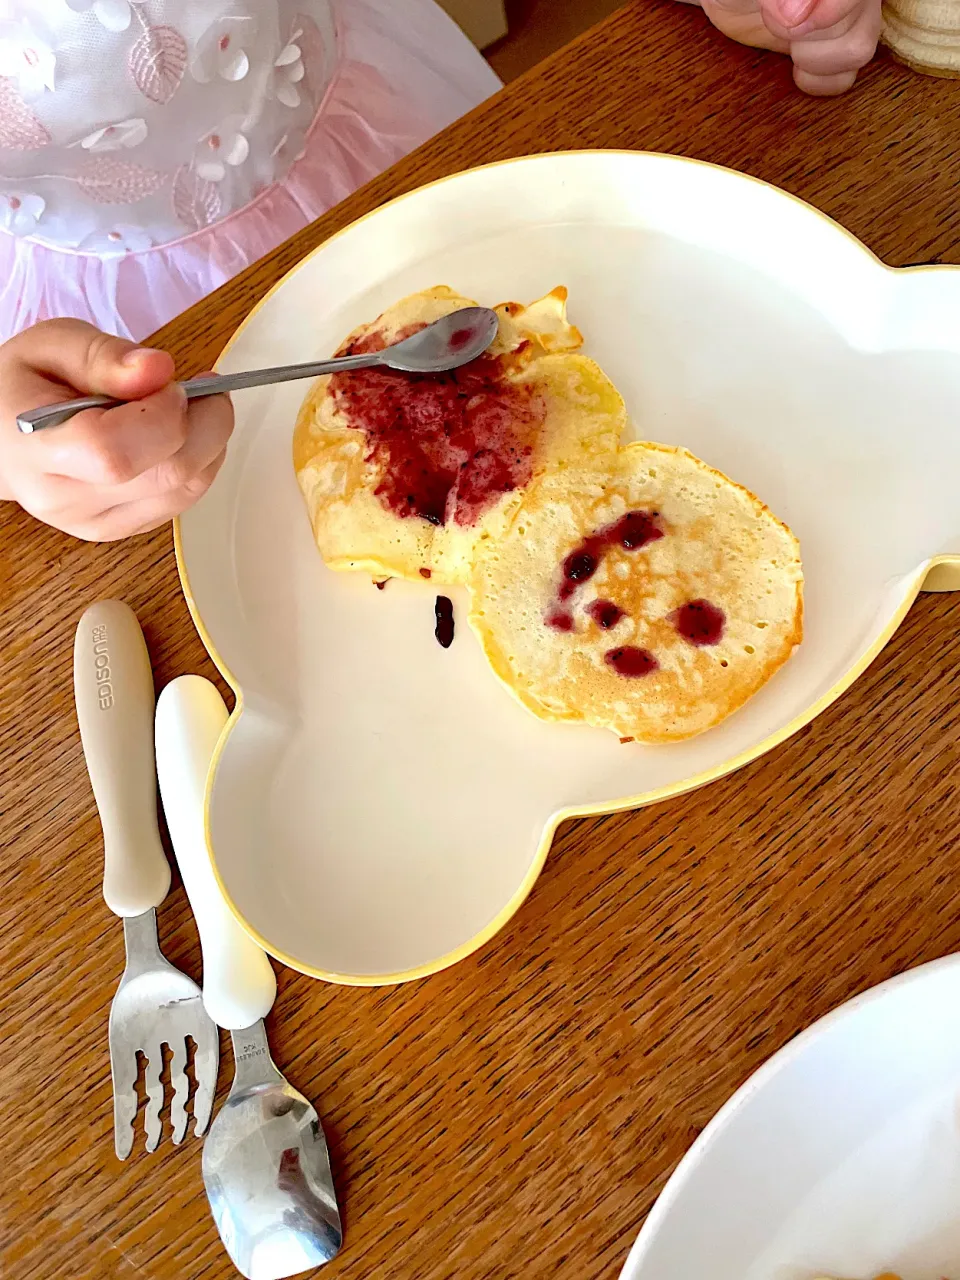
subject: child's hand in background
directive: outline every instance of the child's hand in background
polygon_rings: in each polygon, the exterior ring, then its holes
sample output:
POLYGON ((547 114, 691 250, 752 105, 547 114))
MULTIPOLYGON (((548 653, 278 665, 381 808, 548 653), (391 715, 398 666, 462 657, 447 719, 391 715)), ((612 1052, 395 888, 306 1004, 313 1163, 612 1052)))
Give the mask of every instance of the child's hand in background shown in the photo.
POLYGON ((744 44, 789 53, 793 61, 795 83, 805 92, 817 95, 835 95, 846 91, 853 85, 857 74, 874 57, 881 29, 881 0, 698 0, 712 23, 723 33, 744 44))
POLYGON ((164 523, 196 502, 210 485, 222 463, 233 424, 233 409, 226 395, 199 399, 188 406, 181 390, 173 383, 174 363, 168 353, 140 348, 75 319, 41 322, 0 346, 0 499, 13 499, 38 519, 88 541, 108 541, 143 532, 164 523), (28 434, 19 433, 15 419, 19 412, 86 394, 102 394, 135 402, 108 410, 88 410, 63 425, 28 434))

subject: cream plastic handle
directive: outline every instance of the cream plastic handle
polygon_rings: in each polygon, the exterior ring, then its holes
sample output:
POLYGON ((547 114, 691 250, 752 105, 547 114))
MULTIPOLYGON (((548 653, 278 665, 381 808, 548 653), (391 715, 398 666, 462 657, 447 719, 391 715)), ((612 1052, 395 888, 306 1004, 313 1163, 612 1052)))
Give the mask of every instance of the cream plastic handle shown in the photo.
POLYGON ((276 978, 267 956, 242 928, 225 901, 213 871, 205 834, 205 791, 214 752, 229 715, 216 686, 202 677, 190 675, 173 680, 161 693, 156 710, 156 756, 161 795, 167 824, 180 872, 200 934, 203 962, 203 999, 208 1014, 220 1026, 231 1031, 248 1027, 267 1015, 276 997, 276 978))
POLYGON ((104 600, 89 606, 79 621, 74 646, 74 682, 77 714, 84 754, 102 826, 104 842, 103 896, 109 908, 118 916, 136 916, 160 905, 170 888, 170 870, 159 835, 153 733, 155 697, 150 660, 141 628, 133 611, 119 600, 104 600))

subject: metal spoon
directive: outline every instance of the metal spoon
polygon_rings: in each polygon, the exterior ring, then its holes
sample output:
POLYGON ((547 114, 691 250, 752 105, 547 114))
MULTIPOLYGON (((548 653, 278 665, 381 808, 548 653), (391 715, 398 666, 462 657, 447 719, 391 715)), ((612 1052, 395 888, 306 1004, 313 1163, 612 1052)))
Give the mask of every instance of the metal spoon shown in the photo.
POLYGON ((202 1163, 204 1185, 219 1234, 236 1268, 249 1280, 280 1280, 331 1260, 341 1247, 342 1231, 325 1138, 315 1108, 284 1079, 271 1060, 263 1021, 277 995, 274 973, 264 953, 243 930, 226 905, 210 864, 204 829, 204 796, 209 767, 228 715, 217 688, 200 676, 183 676, 162 691, 156 712, 156 756, 161 795, 173 847, 202 941, 204 1004, 215 1023, 231 1031, 236 1067, 234 1083, 205 1140, 202 1163))
MULTIPOLYGON (((381 366, 403 372, 425 374, 446 372, 462 366, 482 354, 495 339, 499 322, 495 311, 482 307, 468 307, 448 314, 411 336, 380 351, 299 364, 221 375, 210 375, 185 381, 180 384, 189 399, 345 371, 381 366)), ((116 407, 124 402, 96 394, 27 411, 16 417, 20 432, 29 433, 61 424, 86 409, 116 407)))

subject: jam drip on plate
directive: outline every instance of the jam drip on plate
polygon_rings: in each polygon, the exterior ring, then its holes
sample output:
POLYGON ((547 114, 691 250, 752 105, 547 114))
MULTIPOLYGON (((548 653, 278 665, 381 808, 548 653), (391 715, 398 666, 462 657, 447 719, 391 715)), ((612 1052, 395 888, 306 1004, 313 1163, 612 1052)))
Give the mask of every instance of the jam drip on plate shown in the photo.
MULTIPOLYGON (((544 399, 528 385, 508 380, 504 357, 484 355, 452 372, 430 375, 409 374, 381 368, 334 374, 329 385, 337 408, 352 427, 365 433, 367 458, 375 462, 382 477, 375 493, 386 507, 399 517, 420 517, 438 526, 450 523, 470 527, 505 494, 526 485, 532 478, 534 447, 546 417, 544 399)), ((384 334, 373 332, 349 344, 340 354, 360 354, 384 349, 384 334)), ((404 339, 426 326, 418 324, 398 333, 394 340, 404 339)))
POLYGON ((435 603, 435 617, 436 621, 435 634, 438 643, 445 649, 450 647, 454 638, 454 618, 452 601, 447 596, 437 596, 435 603))

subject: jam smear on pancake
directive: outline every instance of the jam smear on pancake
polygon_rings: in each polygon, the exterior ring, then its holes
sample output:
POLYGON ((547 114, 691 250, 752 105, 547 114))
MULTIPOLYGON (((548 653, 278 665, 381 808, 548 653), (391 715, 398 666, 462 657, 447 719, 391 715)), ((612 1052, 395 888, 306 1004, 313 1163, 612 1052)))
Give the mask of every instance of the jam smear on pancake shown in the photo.
MULTIPOLYGON (((573 618, 567 603, 582 584, 594 576, 606 551, 618 546, 626 550, 637 550, 665 536, 657 512, 631 511, 615 522, 584 539, 563 561, 561 582, 557 594, 557 600, 548 611, 544 621, 556 630, 573 630, 573 618)), ((646 649, 630 646, 624 646, 607 651, 603 660, 619 675, 632 679, 648 675, 660 668, 656 657, 646 649)), ((626 615, 626 611, 612 601, 597 598, 586 607, 587 615, 604 630, 614 628, 626 615)))
POLYGON ((452 601, 447 596, 437 596, 435 603, 435 616, 436 622, 435 635, 438 642, 444 649, 449 648, 454 638, 455 627, 452 601))
MULTIPOLYGON (((530 386, 509 380, 505 357, 484 355, 454 371, 433 375, 408 374, 380 368, 334 374, 330 386, 337 406, 351 426, 365 433, 368 458, 378 464, 382 477, 375 494, 398 517, 420 517, 438 526, 452 522, 465 527, 473 524, 504 495, 526 485, 532 477, 534 445, 545 421, 546 407, 541 396, 530 386)), ((383 333, 373 332, 348 344, 339 354, 358 354, 382 350, 386 344, 383 333)), ((419 323, 396 334, 397 342, 426 327, 419 323)))
POLYGON ((607 630, 613 628, 625 615, 625 610, 612 601, 597 599, 587 606, 586 611, 589 617, 602 629, 607 630))
POLYGON ((581 584, 591 578, 596 571, 603 555, 610 547, 619 546, 626 550, 636 550, 663 537, 664 533, 658 522, 658 512, 634 511, 626 514, 614 523, 586 538, 563 562, 562 571, 563 580, 558 593, 560 601, 568 600, 581 584))
POLYGON ((605 655, 605 662, 619 675, 632 678, 645 676, 654 672, 659 668, 659 664, 655 656, 647 650, 637 647, 625 646, 608 651, 605 655))
POLYGON ((722 638, 727 618, 721 609, 706 599, 698 599, 684 604, 669 617, 679 634, 696 647, 716 645, 722 638))
POLYGON ((545 618, 546 625, 552 629, 562 632, 572 632, 575 625, 572 613, 561 606, 555 606, 549 610, 545 618))

